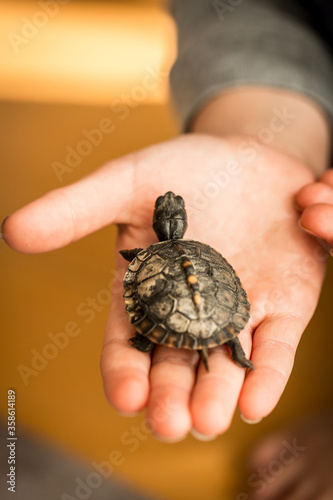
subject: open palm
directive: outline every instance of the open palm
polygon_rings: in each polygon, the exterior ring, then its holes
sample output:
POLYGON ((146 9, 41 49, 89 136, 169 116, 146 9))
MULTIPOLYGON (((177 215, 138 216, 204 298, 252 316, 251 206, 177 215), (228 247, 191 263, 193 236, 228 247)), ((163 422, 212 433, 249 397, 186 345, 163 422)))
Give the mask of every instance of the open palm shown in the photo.
POLYGON ((25 252, 39 252, 61 247, 109 223, 117 223, 119 227, 117 250, 145 247, 157 240, 151 226, 155 198, 170 190, 184 197, 190 226, 185 237, 207 243, 220 252, 235 268, 249 296, 251 304, 251 320, 239 337, 247 357, 251 356, 255 371, 249 373, 234 364, 223 346, 211 350, 209 354, 210 373, 206 372, 196 352, 157 346, 152 355, 138 351, 129 344, 128 339, 134 334, 124 308, 121 282, 128 263, 118 254, 112 304, 107 324, 101 364, 106 396, 118 411, 131 414, 147 407, 147 421, 156 435, 173 439, 180 439, 192 428, 202 435, 217 435, 228 428, 237 404, 244 417, 250 420, 260 419, 272 411, 284 389, 291 371, 297 344, 316 307, 323 277, 326 257, 317 242, 298 227, 293 201, 298 190, 313 180, 307 167, 267 147, 250 160, 238 149, 241 138, 221 139, 191 133, 111 162, 75 184, 52 192, 14 213, 5 223, 4 232, 7 243, 15 249, 25 252))

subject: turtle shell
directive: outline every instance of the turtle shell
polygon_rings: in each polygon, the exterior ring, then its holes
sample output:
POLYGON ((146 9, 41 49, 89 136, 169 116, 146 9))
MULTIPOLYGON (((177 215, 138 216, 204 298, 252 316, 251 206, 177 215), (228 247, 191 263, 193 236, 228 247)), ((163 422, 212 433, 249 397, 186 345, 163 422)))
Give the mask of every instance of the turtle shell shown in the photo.
POLYGON ((126 309, 130 319, 137 331, 154 343, 178 348, 199 349, 214 347, 235 338, 245 326, 249 318, 250 303, 239 279, 231 265, 215 250, 208 245, 192 240, 178 239, 157 243, 139 252, 129 265, 124 278, 124 294, 126 309), (184 254, 193 268, 200 298, 200 310, 193 299, 193 290, 184 270, 184 254), (180 247, 183 255, 180 255, 180 247))

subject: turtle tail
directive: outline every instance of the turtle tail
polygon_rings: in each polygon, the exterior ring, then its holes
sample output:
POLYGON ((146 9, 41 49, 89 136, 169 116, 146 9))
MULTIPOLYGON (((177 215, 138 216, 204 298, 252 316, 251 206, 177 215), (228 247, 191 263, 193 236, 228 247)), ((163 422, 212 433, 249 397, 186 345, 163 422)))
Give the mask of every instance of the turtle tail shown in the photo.
POLYGON ((209 368, 208 355, 208 349, 209 348, 205 347, 200 350, 199 351, 200 356, 203 362, 207 372, 211 371, 210 370, 209 368))

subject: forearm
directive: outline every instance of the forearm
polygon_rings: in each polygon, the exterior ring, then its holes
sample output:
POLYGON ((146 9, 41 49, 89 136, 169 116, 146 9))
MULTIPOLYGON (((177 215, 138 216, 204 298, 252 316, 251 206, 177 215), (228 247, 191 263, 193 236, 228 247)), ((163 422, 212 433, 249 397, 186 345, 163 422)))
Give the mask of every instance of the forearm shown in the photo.
POLYGON ((321 174, 329 164, 331 149, 331 132, 329 122, 321 108, 314 102, 301 95, 288 90, 251 86, 244 86, 228 90, 205 104, 192 121, 191 126, 191 131, 223 136, 243 136, 248 143, 249 147, 260 149, 266 146, 278 149, 306 164, 313 172, 317 176, 321 174))
POLYGON ((306 163, 318 175, 327 167, 330 147, 329 129, 333 122, 333 70, 331 53, 320 35, 313 29, 310 16, 301 2, 281 0, 248 0, 241 2, 232 2, 233 7, 225 11, 218 8, 229 4, 225 2, 210 2, 206 0, 174 0, 173 11, 178 29, 178 56, 171 72, 171 85, 174 99, 184 130, 193 130, 221 135, 255 136, 253 140, 284 151, 306 163), (285 120, 279 121, 277 115, 284 114, 285 109, 287 116, 285 120))

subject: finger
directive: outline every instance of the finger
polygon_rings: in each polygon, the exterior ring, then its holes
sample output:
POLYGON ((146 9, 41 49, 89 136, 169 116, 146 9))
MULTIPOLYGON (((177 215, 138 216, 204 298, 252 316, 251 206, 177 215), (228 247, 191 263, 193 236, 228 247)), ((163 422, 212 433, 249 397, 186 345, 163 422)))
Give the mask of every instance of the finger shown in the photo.
POLYGON ((129 322, 122 295, 123 291, 123 277, 128 264, 124 261, 122 262, 121 257, 117 255, 117 272, 114 280, 112 301, 105 332, 105 336, 101 359, 101 369, 105 393, 108 400, 112 406, 120 412, 128 414, 135 413, 143 409, 147 403, 149 391, 149 381, 150 355, 139 351, 130 344, 129 340, 135 333, 133 327, 129 322))
POLYGON ((311 500, 318 499, 318 495, 322 489, 321 485, 306 467, 301 458, 290 465, 284 465, 278 458, 273 461, 265 464, 263 468, 259 469, 259 473, 254 473, 256 479, 253 483, 257 486, 251 493, 251 500, 311 500))
MULTIPOLYGON (((282 484, 278 481, 275 482, 267 499, 272 500, 319 500, 325 487, 320 478, 316 477, 316 474, 304 466, 299 475, 291 479, 290 483, 282 484)), ((261 497, 257 496, 252 500, 266 500, 265 497, 261 497)), ((297 463, 293 466, 300 469, 302 467, 297 463)))
POLYGON ((15 212, 5 220, 2 230, 4 240, 12 248, 25 253, 35 253, 48 251, 62 247, 108 224, 115 222, 126 222, 130 215, 132 199, 133 165, 133 157, 131 155, 120 160, 113 161, 76 183, 50 192, 15 212))
POLYGON ((308 473, 307 466, 307 458, 303 453, 307 454, 307 449, 295 434, 289 434, 280 432, 270 436, 260 443, 251 455, 249 462, 249 467, 252 472, 251 477, 252 479, 250 484, 254 488, 251 492, 251 498, 255 499, 282 498, 287 498, 287 492, 294 489, 300 482, 304 482, 308 473), (295 444, 298 449, 294 453, 295 444))
POLYGON ((328 170, 321 176, 320 181, 329 185, 332 187, 333 187, 333 170, 331 169, 329 170, 328 170))
POLYGON ((247 420, 254 421, 259 420, 269 414, 274 408, 278 402, 283 392, 290 375, 293 366, 296 349, 305 326, 303 319, 287 315, 268 318, 263 321, 256 330, 253 339, 253 345, 251 358, 255 368, 253 372, 249 373, 245 380, 244 385, 239 400, 239 408, 240 412, 247 420))
POLYGON ((330 247, 333 247, 333 205, 325 204, 317 204, 309 207, 304 210, 299 221, 300 226, 308 232, 317 237, 327 242, 330 247))
POLYGON ((316 500, 331 500, 333 497, 333 486, 331 485, 327 485, 325 484, 322 489, 321 493, 316 497, 316 500))
MULTIPOLYGON (((248 468, 254 470, 263 467, 268 463, 275 459, 281 453, 283 440, 287 440, 287 435, 286 432, 280 431, 266 437, 260 442, 255 444, 255 446, 250 455, 248 459, 248 468)), ((288 437, 290 440, 290 435, 288 437)))
POLYGON ((161 437, 174 440, 179 440, 186 436, 192 426, 192 422, 190 408, 190 396, 195 382, 196 368, 198 361, 198 352, 181 349, 174 349, 162 346, 157 346, 152 361, 152 365, 150 377, 151 389, 147 415, 150 426, 155 434, 161 437))
MULTIPOLYGON (((192 396, 191 409, 193 417, 193 427, 199 434, 207 436, 215 436, 226 431, 230 425, 236 408, 238 399, 246 372, 231 360, 229 353, 225 347, 221 346, 210 350, 209 355, 209 361, 210 371, 208 372, 201 365, 199 371, 196 385, 192 396)), ((246 353, 250 351, 250 338, 245 342, 246 336, 241 334, 241 342, 246 353)))
POLYGON ((310 184, 304 187, 297 193, 296 198, 296 202, 299 207, 303 209, 312 205, 320 203, 328 203, 333 205, 333 184, 331 186, 323 182, 315 182, 317 183, 310 184))

